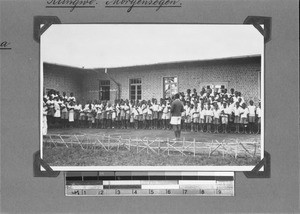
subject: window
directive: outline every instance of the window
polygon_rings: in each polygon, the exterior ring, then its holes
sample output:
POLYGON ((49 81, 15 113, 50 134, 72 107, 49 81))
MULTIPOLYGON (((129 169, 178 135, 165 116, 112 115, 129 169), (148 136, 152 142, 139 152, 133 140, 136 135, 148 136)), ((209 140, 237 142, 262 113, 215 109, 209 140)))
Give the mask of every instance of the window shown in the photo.
POLYGON ((201 83, 200 86, 200 90, 201 90, 203 86, 206 90, 208 87, 208 86, 213 90, 211 91, 216 91, 217 88, 219 92, 223 89, 226 89, 224 88, 228 89, 228 82, 204 82, 206 83, 201 83))
POLYGON ((164 77, 163 80, 163 90, 164 98, 168 98, 171 97, 177 93, 178 93, 178 77, 164 77))
POLYGON ((47 88, 45 90, 44 88, 44 93, 42 94, 50 96, 48 95, 50 94, 52 94, 57 91, 55 89, 47 88))
POLYGON ((45 89, 44 90, 45 94, 51 93, 52 92, 56 90, 48 88, 47 88, 45 89))
POLYGON ((99 83, 99 100, 110 100, 110 81, 108 80, 100 80, 99 83))
POLYGON ((129 96, 130 100, 141 100, 141 93, 142 95, 141 86, 141 79, 139 78, 135 79, 131 79, 129 80, 130 86, 129 85, 130 89, 130 94, 129 96))
POLYGON ((224 84, 214 84, 216 85, 212 85, 212 87, 215 91, 217 88, 220 93, 221 89, 225 89, 226 88, 224 84))

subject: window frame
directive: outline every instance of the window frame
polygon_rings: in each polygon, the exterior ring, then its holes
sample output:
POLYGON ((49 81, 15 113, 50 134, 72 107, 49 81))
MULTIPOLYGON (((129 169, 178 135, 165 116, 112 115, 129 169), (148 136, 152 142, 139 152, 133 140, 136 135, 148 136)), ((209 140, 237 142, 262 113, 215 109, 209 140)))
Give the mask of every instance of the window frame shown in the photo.
POLYGON ((99 100, 102 101, 106 101, 110 100, 110 95, 111 85, 110 80, 99 80, 99 100), (103 87, 108 87, 108 90, 103 90, 103 87), (109 94, 104 96, 103 96, 103 92, 105 92, 109 94), (104 98, 109 98, 107 99, 104 98))
POLYGON ((129 100, 142 100, 142 78, 130 78, 129 81, 129 100), (134 94, 134 98, 136 99, 132 99, 132 89, 135 93, 134 94), (140 86, 140 89, 138 89, 138 86, 140 86), (138 91, 140 91, 140 96, 138 92, 138 91), (134 87, 134 89, 133 89, 132 88, 133 85, 134 87))
MULTIPOLYGON (((163 76, 162 78, 162 82, 163 96, 164 100, 166 98, 165 87, 165 79, 168 78, 177 78, 177 84, 176 82, 177 88, 177 92, 176 92, 177 94, 180 90, 179 89, 179 77, 176 75, 172 76, 163 76)), ((174 96, 172 95, 172 93, 170 97, 174 96)))

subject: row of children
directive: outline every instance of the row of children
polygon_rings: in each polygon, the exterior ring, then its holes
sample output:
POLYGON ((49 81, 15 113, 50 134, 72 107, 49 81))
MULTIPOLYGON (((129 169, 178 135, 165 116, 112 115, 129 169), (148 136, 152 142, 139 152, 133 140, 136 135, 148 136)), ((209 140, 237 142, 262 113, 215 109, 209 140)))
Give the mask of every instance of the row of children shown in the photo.
MULTIPOLYGON (((113 128, 126 129, 130 128, 141 129, 171 129, 170 121, 171 115, 170 111, 172 98, 160 99, 159 104, 156 99, 139 101, 120 100, 112 104, 106 101, 96 101, 85 104, 78 103, 72 92, 68 98, 64 91, 62 97, 58 92, 51 92, 44 96, 43 103, 43 110, 44 120, 48 119, 45 126, 49 125, 62 128, 68 126, 72 127, 107 128, 113 128)), ((210 87, 206 90, 202 90, 198 96, 195 89, 192 95, 189 89, 186 94, 180 93, 180 98, 184 105, 184 112, 182 112, 182 118, 181 125, 183 130, 190 131, 212 132, 217 133, 221 132, 223 133, 232 132, 233 127, 235 132, 239 134, 241 127, 244 134, 247 130, 249 133, 260 132, 260 123, 261 113, 260 102, 258 107, 254 106, 254 102, 250 99, 248 107, 240 93, 231 89, 231 94, 226 93, 226 89, 212 93, 210 87)))

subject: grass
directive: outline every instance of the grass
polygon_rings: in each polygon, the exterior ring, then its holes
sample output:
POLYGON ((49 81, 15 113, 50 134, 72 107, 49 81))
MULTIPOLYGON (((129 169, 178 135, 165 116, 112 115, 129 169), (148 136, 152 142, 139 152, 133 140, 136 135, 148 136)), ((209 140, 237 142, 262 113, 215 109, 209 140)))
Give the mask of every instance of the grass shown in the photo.
MULTIPOLYGON (((130 151, 121 147, 119 151, 113 150, 107 151, 102 148, 84 150, 77 146, 67 148, 63 146, 54 147, 50 145, 44 145, 43 152, 43 159, 52 166, 178 166, 182 165, 191 166, 238 166, 255 165, 260 161, 260 157, 253 158, 246 155, 240 156, 236 159, 228 155, 223 158, 222 154, 218 152, 209 157, 207 153, 194 156, 192 154, 185 156, 179 154, 171 156, 164 154, 147 153, 146 150, 138 153, 134 149, 130 151)), ((174 139, 174 135, 173 131, 167 130, 118 130, 110 129, 106 130, 98 129, 50 129, 49 134, 85 134, 104 134, 114 136, 121 136, 125 138, 145 137, 158 138, 156 137, 174 139)), ((219 140, 237 138, 241 140, 248 140, 252 138, 260 139, 260 135, 234 134, 212 134, 188 132, 183 132, 182 137, 189 141, 195 139, 199 141, 202 140, 219 140)))

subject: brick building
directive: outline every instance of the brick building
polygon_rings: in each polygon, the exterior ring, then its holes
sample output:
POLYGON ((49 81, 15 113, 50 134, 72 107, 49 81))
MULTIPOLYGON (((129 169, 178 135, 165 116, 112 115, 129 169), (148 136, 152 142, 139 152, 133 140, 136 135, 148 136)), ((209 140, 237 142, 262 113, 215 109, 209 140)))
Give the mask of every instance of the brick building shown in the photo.
POLYGON ((212 87, 219 88, 223 86, 228 89, 233 88, 242 93, 246 100, 252 99, 256 102, 260 99, 261 79, 261 55, 246 56, 216 59, 162 63, 147 65, 110 68, 106 69, 104 68, 92 69, 76 68, 68 66, 44 63, 44 91, 51 89, 69 93, 72 91, 80 102, 86 102, 90 100, 114 100, 119 98, 126 99, 146 99, 167 97, 174 93, 196 88, 198 92, 204 86, 210 85, 212 87))

